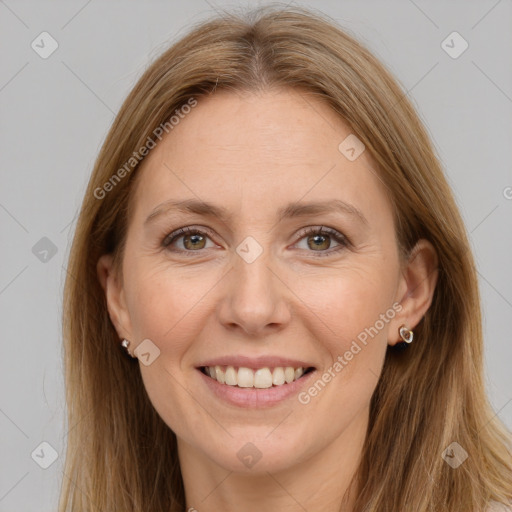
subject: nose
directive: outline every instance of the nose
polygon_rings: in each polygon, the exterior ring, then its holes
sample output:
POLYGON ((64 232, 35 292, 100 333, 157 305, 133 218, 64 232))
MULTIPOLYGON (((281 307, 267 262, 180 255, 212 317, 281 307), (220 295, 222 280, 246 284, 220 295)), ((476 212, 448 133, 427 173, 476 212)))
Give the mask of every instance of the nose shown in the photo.
POLYGON ((227 330, 238 330, 252 336, 259 336, 277 332, 285 328, 289 323, 291 318, 290 307, 290 299, 293 294, 288 287, 284 279, 273 270, 267 257, 268 252, 264 251, 255 261, 249 263, 235 253, 233 268, 227 275, 224 284, 223 297, 219 309, 219 320, 227 330))

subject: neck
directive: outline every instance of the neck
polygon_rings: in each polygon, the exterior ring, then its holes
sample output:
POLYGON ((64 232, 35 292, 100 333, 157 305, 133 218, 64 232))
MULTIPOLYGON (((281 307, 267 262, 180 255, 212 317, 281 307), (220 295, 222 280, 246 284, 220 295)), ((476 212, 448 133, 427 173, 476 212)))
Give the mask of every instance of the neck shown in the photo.
POLYGON ((353 512, 357 482, 355 476, 363 448, 368 422, 368 412, 366 408, 335 440, 310 457, 279 471, 265 470, 255 473, 240 473, 228 470, 215 463, 202 452, 178 437, 178 449, 187 505, 185 510, 192 512, 216 512, 220 510, 227 512, 243 511, 254 512, 277 510, 281 512, 296 512, 300 510, 313 510, 317 512, 353 512))

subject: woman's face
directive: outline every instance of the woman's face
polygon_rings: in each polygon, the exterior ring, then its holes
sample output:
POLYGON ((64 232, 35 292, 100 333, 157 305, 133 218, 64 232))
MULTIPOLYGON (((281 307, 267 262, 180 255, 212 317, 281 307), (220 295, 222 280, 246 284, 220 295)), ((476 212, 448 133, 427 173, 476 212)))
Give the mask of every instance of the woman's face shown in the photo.
POLYGON ((124 251, 122 283, 109 278, 109 310, 119 334, 131 340, 130 350, 148 339, 139 366, 151 403, 179 439, 180 456, 187 454, 232 471, 274 471, 290 467, 334 446, 340 439, 365 433, 370 399, 380 375, 387 345, 399 341, 398 328, 405 321, 399 303, 408 289, 400 268, 391 204, 367 151, 348 138, 352 132, 326 104, 291 89, 255 94, 218 92, 198 103, 149 154, 141 169, 124 251), (189 210, 172 207, 171 202, 207 203, 224 213, 222 220, 205 207, 189 210), (229 378, 231 384, 217 382, 200 369, 218 364, 220 380, 229 378), (315 368, 292 383, 286 382, 300 373, 285 368, 315 368), (190 231, 169 236, 181 227, 190 231), (324 206, 308 210, 312 203, 324 206))

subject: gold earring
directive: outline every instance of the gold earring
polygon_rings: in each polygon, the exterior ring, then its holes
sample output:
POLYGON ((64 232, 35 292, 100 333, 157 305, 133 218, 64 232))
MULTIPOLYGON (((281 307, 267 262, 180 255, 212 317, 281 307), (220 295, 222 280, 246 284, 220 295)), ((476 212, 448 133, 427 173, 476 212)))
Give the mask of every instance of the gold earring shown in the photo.
POLYGON ((412 330, 407 329, 405 325, 402 325, 399 329, 399 334, 403 341, 407 343, 411 343, 413 340, 414 334, 412 330))

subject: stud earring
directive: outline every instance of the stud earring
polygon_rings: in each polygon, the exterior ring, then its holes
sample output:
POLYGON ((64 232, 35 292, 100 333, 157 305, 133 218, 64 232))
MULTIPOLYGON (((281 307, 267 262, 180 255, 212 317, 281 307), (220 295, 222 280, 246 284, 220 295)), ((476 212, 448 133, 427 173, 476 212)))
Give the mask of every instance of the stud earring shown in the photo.
POLYGON ((130 343, 127 339, 123 339, 121 343, 121 347, 122 346, 125 348, 126 352, 130 357, 135 358, 137 357, 133 355, 132 354, 128 348, 130 344, 130 343))
POLYGON ((413 340, 414 335, 413 331, 406 328, 403 324, 399 329, 399 334, 403 341, 407 343, 411 343, 413 340))

